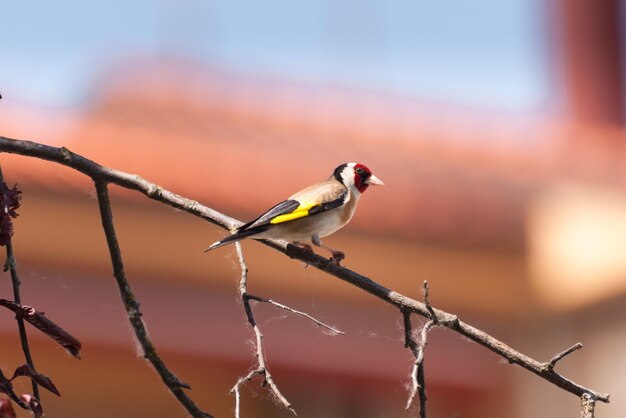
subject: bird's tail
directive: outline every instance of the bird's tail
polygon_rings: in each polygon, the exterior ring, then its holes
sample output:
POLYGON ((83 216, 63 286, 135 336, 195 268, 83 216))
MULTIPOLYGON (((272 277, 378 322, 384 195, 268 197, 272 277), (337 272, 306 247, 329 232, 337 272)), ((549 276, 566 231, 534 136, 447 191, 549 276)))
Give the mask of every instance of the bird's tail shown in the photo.
POLYGON ((238 231, 231 235, 226 237, 223 239, 212 244, 207 248, 203 251, 206 252, 218 248, 225 245, 231 244, 256 234, 260 232, 260 231, 252 229, 254 230, 238 231))

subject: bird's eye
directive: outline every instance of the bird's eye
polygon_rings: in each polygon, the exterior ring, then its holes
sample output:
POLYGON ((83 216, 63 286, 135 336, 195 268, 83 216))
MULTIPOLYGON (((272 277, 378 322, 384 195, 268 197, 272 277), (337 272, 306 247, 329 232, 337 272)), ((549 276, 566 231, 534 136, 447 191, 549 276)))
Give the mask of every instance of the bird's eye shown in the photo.
POLYGON ((359 167, 360 168, 356 168, 355 171, 358 174, 363 174, 364 172, 364 170, 363 169, 359 167))

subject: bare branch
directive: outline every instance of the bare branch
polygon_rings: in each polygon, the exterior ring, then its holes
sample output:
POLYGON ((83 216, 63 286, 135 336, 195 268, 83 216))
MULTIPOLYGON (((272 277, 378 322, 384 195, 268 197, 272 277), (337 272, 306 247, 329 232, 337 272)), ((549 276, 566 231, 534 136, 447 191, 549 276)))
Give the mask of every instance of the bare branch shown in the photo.
MULTIPOLYGON (((601 393, 585 387, 566 378, 558 373, 545 370, 543 363, 515 350, 496 338, 458 319, 456 315, 432 307, 436 320, 443 326, 462 335, 502 357, 509 363, 518 365, 570 393, 580 396, 585 393, 590 393, 600 401, 608 403, 610 395, 605 393, 601 393)), ((298 247, 281 241, 276 242, 262 241, 263 243, 284 253, 291 257, 302 261, 343 280, 359 288, 385 302, 395 306, 402 310, 407 310, 427 318, 431 318, 432 314, 425 304, 385 287, 365 276, 344 267, 335 264, 318 255, 305 251, 298 247)))
POLYGON ((422 326, 420 334, 420 341, 418 344, 414 339, 411 320, 411 312, 406 310, 402 310, 404 326, 405 338, 405 347, 409 348, 413 354, 415 358, 411 374, 411 387, 405 409, 409 409, 412 405, 417 395, 420 401, 419 409, 421 418, 426 418, 426 387, 424 375, 424 351, 427 344, 427 335, 431 328, 438 324, 433 320, 429 320, 422 326))
POLYGON ((306 313, 301 311, 296 310, 290 307, 270 299, 254 295, 248 294, 247 297, 249 300, 253 300, 264 303, 267 303, 289 312, 297 315, 302 316, 312 321, 319 326, 324 328, 336 334, 341 335, 345 335, 345 332, 341 331, 336 328, 326 324, 306 313))
MULTIPOLYGON (((301 248, 282 241, 263 241, 263 243, 287 255, 343 280, 389 304, 403 310, 407 310, 427 318, 435 317, 443 326, 464 336, 507 360, 511 364, 516 364, 568 392, 580 397, 584 394, 590 394, 594 399, 604 402, 609 402, 609 395, 592 390, 570 380, 552 370, 546 370, 543 363, 513 349, 501 341, 474 327, 461 321, 454 315, 435 308, 429 310, 425 304, 381 285, 369 278, 301 248)), ((227 230, 232 230, 242 223, 203 205, 175 194, 137 176, 104 167, 64 148, 58 148, 32 142, 16 140, 0 136, 0 152, 6 152, 53 161, 72 168, 100 182, 113 183, 129 189, 138 191, 150 198, 202 218, 227 230)))
POLYGON ((429 301, 429 290, 428 281, 424 279, 423 286, 423 298, 426 309, 427 309, 431 316, 430 318, 434 321, 437 322, 438 320, 436 315, 429 301))
MULTIPOLYGON (((12 243, 10 238, 6 246, 7 262, 6 264, 9 268, 12 280, 14 298, 15 304, 21 304, 20 289, 19 291, 20 283, 13 254, 12 243)), ((35 369, 34 361, 31 354, 23 318, 21 315, 16 313, 16 320, 22 348, 26 362, 34 371, 35 369)), ((38 399, 40 398, 39 389, 37 382, 33 380, 32 385, 33 395, 38 399)))
POLYGON ((583 344, 579 342, 569 348, 559 353, 552 358, 549 362, 545 364, 545 368, 549 371, 552 371, 556 365, 557 362, 561 360, 568 355, 582 348, 583 344))
POLYGON ((64 147, 59 148, 33 142, 16 140, 0 136, 0 152, 6 152, 44 159, 72 168, 90 177, 94 180, 115 184, 128 189, 137 191, 152 199, 163 203, 175 208, 192 214, 229 230, 241 225, 240 222, 208 207, 204 206, 193 200, 184 198, 138 176, 102 166, 64 147))
POLYGON ((280 391, 275 383, 271 374, 267 366, 263 344, 263 335, 257 324, 251 307, 249 302, 250 298, 247 292, 247 279, 248 269, 243 254, 240 243, 235 243, 237 254, 241 269, 241 277, 239 287, 239 291, 245 311, 247 319, 253 329, 255 336, 255 353, 257 360, 257 367, 245 376, 239 379, 231 391, 235 396, 236 402, 235 413, 236 418, 239 418, 239 409, 240 387, 246 382, 257 376, 263 376, 263 385, 267 384, 273 394, 281 404, 295 415, 297 414, 289 402, 280 391))
POLYGON ((117 283, 128 318, 146 359, 150 362, 165 384, 192 417, 197 418, 207 418, 212 417, 199 408, 184 392, 182 388, 190 389, 189 385, 180 381, 167 367, 158 355, 154 346, 148 335, 137 300, 126 277, 121 253, 115 232, 107 184, 103 181, 95 181, 98 200, 102 223, 106 238, 113 268, 113 273, 117 283))
POLYGON ((242 385, 251 380, 257 375, 262 374, 258 368, 249 372, 247 375, 240 378, 231 390, 235 397, 235 418, 240 418, 240 390, 242 385))
MULTIPOLYGON (((21 284, 18 274, 13 249, 11 237, 12 233, 11 219, 11 210, 14 217, 18 215, 14 212, 19 206, 19 192, 15 186, 13 190, 15 194, 15 201, 12 208, 6 206, 11 199, 6 199, 5 193, 10 191, 4 181, 2 170, 0 168, 0 184, 2 185, 3 195, 1 211, 4 218, 2 223, 9 222, 9 231, 3 238, 6 242, 6 258, 4 271, 9 271, 11 276, 13 291, 13 296, 15 304, 21 304, 20 284, 21 284)), ((16 314, 16 320, 22 349, 26 361, 32 370, 35 370, 34 361, 32 357, 24 323, 24 319, 20 316, 16 314)), ((32 388, 34 397, 40 399, 39 388, 37 382, 32 380, 32 388)))

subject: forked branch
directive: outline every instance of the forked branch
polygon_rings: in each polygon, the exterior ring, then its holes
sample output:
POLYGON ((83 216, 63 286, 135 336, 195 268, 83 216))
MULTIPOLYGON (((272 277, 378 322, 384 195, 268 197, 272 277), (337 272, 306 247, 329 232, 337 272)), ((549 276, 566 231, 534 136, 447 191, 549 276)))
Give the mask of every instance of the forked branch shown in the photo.
POLYGON ((300 311, 270 299, 250 294, 247 294, 247 299, 269 304, 295 315, 301 316, 308 319, 320 327, 325 329, 337 335, 345 335, 345 332, 342 331, 315 318, 309 314, 305 312, 300 311))
POLYGON ((295 415, 295 411, 292 407, 290 402, 285 398, 275 383, 271 374, 267 366, 265 353, 263 343, 263 335, 256 322, 250 303, 250 298, 247 291, 247 281, 248 269, 245 261, 240 243, 235 243, 237 255, 241 270, 241 277, 239 285, 239 291, 245 311, 247 319, 252 328, 255 335, 255 353, 257 361, 257 367, 245 376, 239 379, 231 391, 235 396, 235 417, 240 418, 240 389, 242 385, 258 376, 263 379, 263 386, 267 385, 274 396, 283 406, 295 415))
POLYGON ((433 309, 430 304, 428 282, 424 280, 423 284, 424 302, 427 310, 431 313, 431 319, 424 323, 421 328, 419 342, 416 342, 413 333, 411 318, 411 311, 407 310, 402 310, 405 338, 405 347, 410 349, 415 359, 412 371, 410 375, 411 379, 411 385, 409 393, 409 397, 404 409, 409 409, 412 405, 417 395, 419 399, 419 408, 420 418, 426 418, 426 402, 427 398, 426 391, 426 385, 424 373, 424 353, 427 342, 427 337, 428 333, 431 329, 439 324, 433 309))

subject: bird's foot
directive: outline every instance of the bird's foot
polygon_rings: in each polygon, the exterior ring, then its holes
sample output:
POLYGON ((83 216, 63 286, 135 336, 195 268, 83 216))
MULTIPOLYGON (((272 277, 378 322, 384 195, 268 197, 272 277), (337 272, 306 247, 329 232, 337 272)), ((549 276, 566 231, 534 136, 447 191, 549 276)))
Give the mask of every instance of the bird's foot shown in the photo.
POLYGON ((340 265, 340 262, 345 259, 345 255, 343 252, 334 250, 330 252, 332 253, 332 255, 330 259, 330 261, 332 261, 338 265, 340 265))

